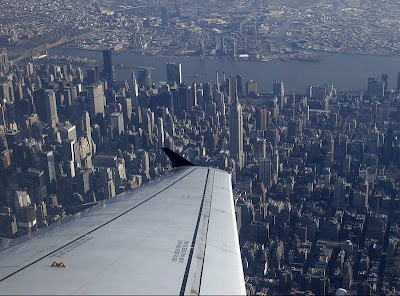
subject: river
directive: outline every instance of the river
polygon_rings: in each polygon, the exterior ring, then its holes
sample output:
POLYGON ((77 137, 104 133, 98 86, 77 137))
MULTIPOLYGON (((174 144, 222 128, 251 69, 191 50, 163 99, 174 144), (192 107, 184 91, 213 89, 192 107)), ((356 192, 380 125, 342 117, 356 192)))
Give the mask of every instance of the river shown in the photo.
MULTIPOLYGON (((307 86, 312 85, 319 85, 332 82, 339 91, 353 91, 366 90, 368 76, 381 77, 382 72, 389 75, 389 89, 397 87, 397 74, 400 70, 400 56, 375 56, 318 52, 322 57, 322 62, 302 62, 294 60, 286 61, 277 60, 268 62, 250 61, 237 61, 219 58, 213 59, 201 59, 182 57, 171 57, 173 58, 150 56, 144 56, 134 53, 115 54, 112 61, 116 64, 125 64, 155 68, 152 72, 153 82, 166 81, 166 62, 181 62, 184 81, 191 82, 195 80, 202 82, 206 81, 215 82, 215 71, 229 75, 241 74, 245 81, 253 79, 258 81, 259 92, 268 92, 272 91, 273 80, 280 80, 284 82, 286 92, 304 93, 307 86), (197 74, 201 77, 191 77, 197 74)), ((92 59, 102 60, 102 52, 59 47, 49 50, 49 55, 65 55, 85 57, 92 59)), ((131 70, 116 67, 116 80, 129 79, 131 70)))

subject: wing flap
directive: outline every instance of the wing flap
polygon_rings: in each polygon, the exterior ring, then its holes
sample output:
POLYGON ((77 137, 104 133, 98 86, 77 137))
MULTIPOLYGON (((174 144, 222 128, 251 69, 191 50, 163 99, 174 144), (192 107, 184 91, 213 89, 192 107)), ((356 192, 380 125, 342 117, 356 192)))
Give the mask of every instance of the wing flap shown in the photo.
POLYGON ((209 224, 201 285, 200 293, 207 295, 222 295, 220 294, 231 295, 246 294, 241 257, 240 252, 235 213, 234 208, 230 177, 225 173, 216 170, 215 175, 212 202, 210 212, 209 224), (217 265, 224 266, 223 273, 217 265))

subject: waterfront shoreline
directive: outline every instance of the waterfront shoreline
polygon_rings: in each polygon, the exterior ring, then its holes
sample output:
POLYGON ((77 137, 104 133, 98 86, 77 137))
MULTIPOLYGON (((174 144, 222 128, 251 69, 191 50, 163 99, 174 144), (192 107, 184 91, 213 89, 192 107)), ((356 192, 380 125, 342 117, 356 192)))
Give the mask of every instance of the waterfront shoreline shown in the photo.
MULTIPOLYGON (((282 80, 285 84, 285 90, 289 92, 304 93, 304 85, 320 85, 333 82, 340 91, 353 91, 366 89, 368 76, 379 77, 383 73, 389 74, 389 88, 396 88, 397 74, 400 70, 400 56, 373 56, 332 53, 320 53, 323 58, 321 62, 307 62, 295 60, 286 61, 276 60, 267 62, 257 61, 242 61, 224 58, 204 59, 196 59, 188 57, 166 57, 143 55, 132 53, 121 53, 113 57, 114 64, 127 64, 142 67, 148 67, 156 69, 152 71, 153 81, 166 81, 165 64, 169 62, 182 63, 183 75, 194 75, 200 72, 208 75, 200 78, 190 77, 185 79, 188 83, 195 81, 204 82, 209 81, 214 83, 216 71, 230 75, 242 74, 244 81, 252 79, 258 81, 259 92, 271 92, 273 80, 282 80)), ((85 50, 68 47, 60 47, 49 50, 49 55, 68 55, 78 57, 85 57, 102 61, 102 52, 98 50, 85 50)), ((116 80, 130 79, 131 69, 117 68, 116 73, 116 80)))

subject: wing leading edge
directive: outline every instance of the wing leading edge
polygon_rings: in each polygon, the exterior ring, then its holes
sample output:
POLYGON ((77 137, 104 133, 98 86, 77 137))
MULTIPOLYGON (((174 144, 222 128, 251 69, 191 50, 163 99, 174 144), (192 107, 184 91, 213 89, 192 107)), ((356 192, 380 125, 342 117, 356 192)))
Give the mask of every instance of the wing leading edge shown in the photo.
POLYGON ((180 168, 155 181, 137 190, 125 193, 113 199, 106 201, 68 219, 33 233, 28 237, 19 239, 11 246, 0 253, 0 294, 246 294, 236 224, 231 185, 230 175, 220 170, 195 166, 180 168))

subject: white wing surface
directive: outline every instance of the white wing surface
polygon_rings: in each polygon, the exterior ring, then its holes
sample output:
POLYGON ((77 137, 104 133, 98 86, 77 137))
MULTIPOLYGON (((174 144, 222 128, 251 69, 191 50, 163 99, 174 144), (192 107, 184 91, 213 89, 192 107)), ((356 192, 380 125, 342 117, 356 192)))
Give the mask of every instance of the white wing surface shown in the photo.
POLYGON ((166 294, 170 295, 185 294, 212 294, 217 295, 246 294, 245 288, 233 201, 230 174, 213 168, 195 167, 182 167, 136 190, 125 193, 115 198, 99 204, 81 213, 33 233, 28 237, 18 239, 10 246, 0 253, 0 294, 80 294, 166 294))

